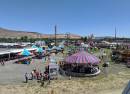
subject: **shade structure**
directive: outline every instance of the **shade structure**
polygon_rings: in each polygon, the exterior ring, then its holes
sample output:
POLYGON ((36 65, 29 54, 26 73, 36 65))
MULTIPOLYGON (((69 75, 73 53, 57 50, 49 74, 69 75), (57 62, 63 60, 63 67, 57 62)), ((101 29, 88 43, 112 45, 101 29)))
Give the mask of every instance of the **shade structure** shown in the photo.
POLYGON ((35 45, 33 45, 32 48, 39 48, 35 45))
POLYGON ((45 50, 50 51, 53 49, 49 48, 45 50))
POLYGON ((20 54, 24 56, 27 56, 31 55, 30 51, 29 51, 26 49, 24 49, 20 54))
POLYGON ((38 47, 36 51, 40 53, 41 52, 42 53, 43 52, 43 48, 39 47, 39 49, 38 47))
POLYGON ((67 57, 65 60, 66 63, 77 63, 90 64, 88 63, 93 64, 99 64, 100 60, 101 59, 99 59, 95 56, 84 51, 81 51, 79 52, 67 57))
POLYGON ((64 45, 59 45, 59 47, 63 49, 64 47, 64 45))
POLYGON ((52 47, 53 50, 58 48, 55 46, 52 47))
POLYGON ((61 51, 59 50, 63 50, 59 47, 56 47, 56 50, 61 51))

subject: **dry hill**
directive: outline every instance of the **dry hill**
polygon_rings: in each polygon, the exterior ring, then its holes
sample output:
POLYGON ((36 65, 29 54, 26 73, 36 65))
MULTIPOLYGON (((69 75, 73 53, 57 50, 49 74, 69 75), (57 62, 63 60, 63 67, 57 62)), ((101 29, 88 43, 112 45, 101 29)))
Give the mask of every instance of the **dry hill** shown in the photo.
POLYGON ((5 38, 12 38, 17 37, 18 38, 24 36, 33 37, 34 38, 38 38, 41 34, 40 33, 32 32, 19 31, 11 30, 0 28, 0 38, 4 37, 5 38))
MULTIPOLYGON (((15 38, 15 37, 19 38, 23 36, 28 36, 29 38, 33 37, 31 38, 53 38, 56 36, 53 34, 43 34, 35 32, 19 31, 11 30, 10 30, 2 28, 0 28, 0 38, 15 38)), ((81 37, 81 36, 74 34, 69 34, 69 38, 74 39, 80 39, 81 37)), ((66 38, 67 36, 68 35, 62 34, 57 34, 57 38, 66 38)))

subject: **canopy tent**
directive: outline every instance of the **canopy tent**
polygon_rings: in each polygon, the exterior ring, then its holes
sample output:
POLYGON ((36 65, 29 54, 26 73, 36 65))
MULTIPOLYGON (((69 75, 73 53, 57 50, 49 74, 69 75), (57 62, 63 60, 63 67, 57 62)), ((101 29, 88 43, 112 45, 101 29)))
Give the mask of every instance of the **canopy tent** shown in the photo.
POLYGON ((41 52, 42 53, 43 52, 43 48, 39 47, 40 48, 37 48, 36 52, 41 52))
POLYGON ((57 48, 58 47, 54 46, 52 48, 53 50, 57 48))
POLYGON ((45 50, 50 51, 52 50, 52 49, 48 47, 49 48, 45 50))
POLYGON ((67 57, 65 60, 66 63, 76 63, 89 64, 87 63, 94 64, 99 64, 100 60, 101 59, 99 59, 95 56, 86 52, 82 51, 80 52, 79 52, 67 57))
POLYGON ((44 46, 46 44, 45 41, 35 41, 35 45, 42 46, 44 46))
POLYGON ((22 49, 24 50, 20 53, 20 55, 27 56, 31 55, 31 52, 26 49, 22 49))
POLYGON ((32 48, 39 48, 35 45, 32 45, 32 48))
POLYGON ((90 46, 87 44, 81 44, 82 47, 84 47, 88 48, 90 46))
POLYGON ((59 47, 63 49, 64 47, 64 45, 59 45, 59 47))
POLYGON ((56 47, 56 50, 61 51, 59 50, 63 50, 59 47, 56 47))
POLYGON ((42 47, 38 47, 34 45, 33 44, 32 48, 36 48, 36 52, 43 52, 43 48, 42 47))

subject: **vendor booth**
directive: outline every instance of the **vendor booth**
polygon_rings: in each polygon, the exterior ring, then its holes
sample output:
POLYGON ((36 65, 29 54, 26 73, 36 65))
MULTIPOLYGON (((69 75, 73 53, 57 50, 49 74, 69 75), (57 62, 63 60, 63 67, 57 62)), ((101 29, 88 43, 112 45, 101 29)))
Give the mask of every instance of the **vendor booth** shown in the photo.
POLYGON ((46 65, 46 72, 47 70, 50 76, 50 79, 57 79, 58 77, 59 68, 58 64, 54 63, 49 63, 47 67, 46 65))

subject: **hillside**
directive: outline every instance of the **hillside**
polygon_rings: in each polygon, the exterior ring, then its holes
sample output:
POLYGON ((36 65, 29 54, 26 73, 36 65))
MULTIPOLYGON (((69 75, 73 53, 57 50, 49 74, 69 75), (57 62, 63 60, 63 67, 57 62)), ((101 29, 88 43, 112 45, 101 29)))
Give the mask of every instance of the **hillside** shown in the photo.
POLYGON ((33 37, 34 38, 38 38, 41 34, 40 33, 32 32, 19 31, 11 30, 0 28, 0 38, 4 38, 2 37, 7 38, 13 38, 17 37, 18 38, 24 36, 33 37))
MULTIPOLYGON (((10 30, 2 28, 0 28, 0 38, 17 38, 15 37, 19 38, 23 36, 28 36, 30 38, 53 38, 56 36, 53 34, 42 34, 35 32, 19 31, 11 30, 10 30)), ((70 33, 69 38, 74 39, 79 39, 82 37, 80 36, 75 34, 71 34, 70 33)), ((68 37, 64 34, 57 34, 57 38, 65 38, 68 37)))
MULTIPOLYGON (((71 33, 68 37, 68 38, 73 39, 80 39, 82 37, 80 35, 72 34, 71 33)), ((55 38, 55 35, 53 34, 45 34, 41 36, 44 38, 55 38)), ((67 35, 65 34, 58 34, 56 35, 57 39, 63 38, 67 38, 67 35)))

